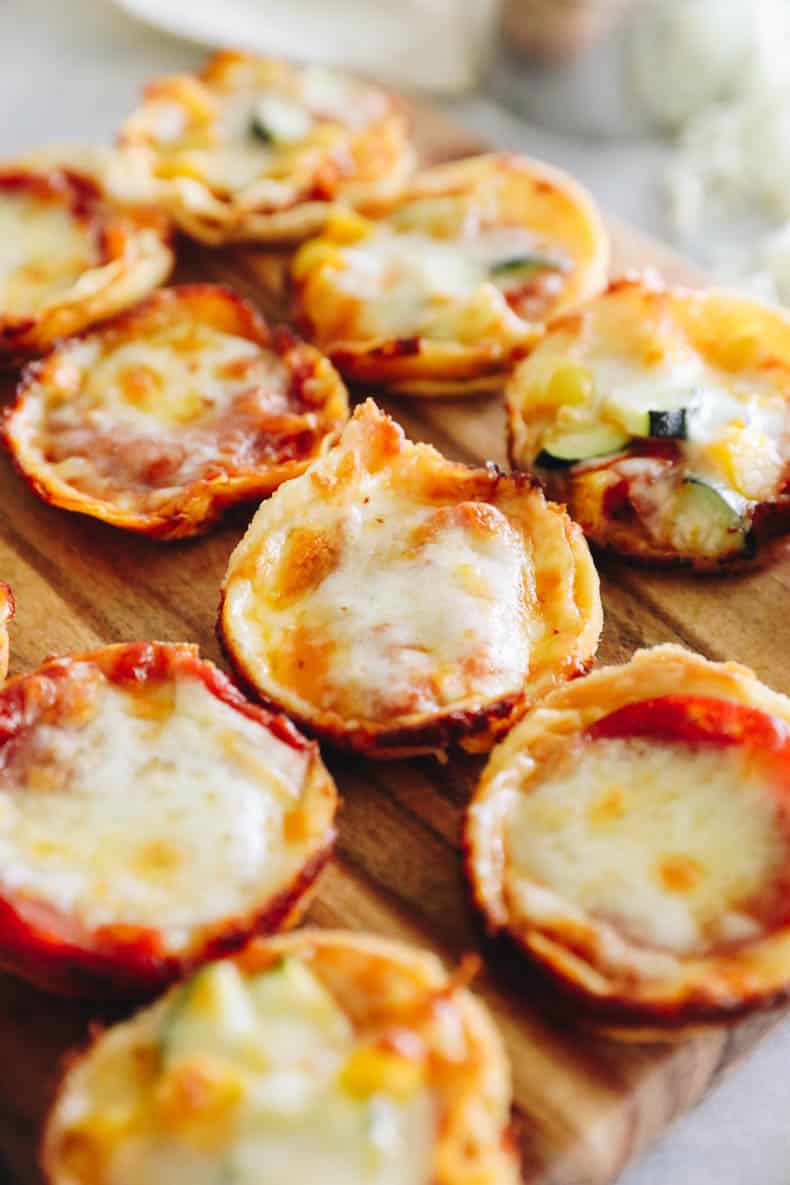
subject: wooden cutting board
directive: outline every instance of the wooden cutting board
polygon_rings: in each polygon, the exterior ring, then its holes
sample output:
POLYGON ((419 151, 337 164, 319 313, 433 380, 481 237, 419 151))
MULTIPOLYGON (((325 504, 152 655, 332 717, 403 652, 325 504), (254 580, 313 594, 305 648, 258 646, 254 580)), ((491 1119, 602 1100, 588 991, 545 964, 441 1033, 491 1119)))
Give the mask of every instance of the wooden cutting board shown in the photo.
MULTIPOLYGON (((753 1045, 778 1017, 765 1015, 730 1030, 714 1030, 679 1045, 625 1045, 591 1035, 553 1012, 552 1001, 518 968, 491 967, 476 983, 502 1029, 513 1063, 517 1123, 523 1149, 524 1181, 530 1185, 603 1185, 614 1180, 625 1164, 702 1096, 722 1071, 753 1045)), ((214 629, 220 579, 249 514, 243 513, 203 541, 160 545, 45 506, 30 493, 3 456, 0 460, 0 576, 12 584, 19 606, 12 633, 12 671, 27 671, 49 654, 139 638, 197 642, 206 656, 222 663, 214 629)), ((451 962, 480 945, 480 933, 467 901, 457 850, 461 814, 479 773, 480 761, 462 755, 443 766, 430 759, 385 764, 328 756, 344 797, 336 859, 326 872, 308 919, 318 924, 363 928, 429 945, 451 962)), ((608 559, 600 563, 606 620, 599 662, 625 661, 636 648, 666 641, 680 642, 712 658, 742 660, 776 689, 790 693, 789 560, 757 574, 721 579, 650 573, 608 559)), ((45 997, 23 984, 0 976, 0 1153, 19 1185, 37 1183, 36 1148, 45 1104, 65 1051, 86 1039, 92 1010, 45 997)), ((413 437, 431 441, 450 456, 474 463, 487 459, 505 463, 503 414, 498 398, 433 402, 381 400, 413 437)), ((185 248, 181 277, 228 280, 275 316, 283 260, 252 253, 232 255, 185 248)), ((672 279, 695 283, 693 270, 665 249, 621 225, 611 223, 616 271, 653 264, 672 279)), ((436 162, 480 150, 479 143, 429 109, 417 110, 416 135, 425 158, 436 162)))

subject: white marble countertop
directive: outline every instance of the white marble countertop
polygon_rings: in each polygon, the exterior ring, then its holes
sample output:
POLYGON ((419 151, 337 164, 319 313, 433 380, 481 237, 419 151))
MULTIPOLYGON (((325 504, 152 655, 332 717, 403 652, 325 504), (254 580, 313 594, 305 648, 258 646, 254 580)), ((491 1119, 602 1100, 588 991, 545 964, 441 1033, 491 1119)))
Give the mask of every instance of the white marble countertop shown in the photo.
MULTIPOLYGON (((0 0, 0 156, 7 156, 49 142, 109 142, 113 129, 129 110, 144 80, 158 73, 187 67, 199 60, 201 51, 132 22, 105 0, 0 0)), ((620 1185, 785 1185, 790 1181, 790 1125, 786 1108, 790 1087, 790 1021, 769 1035, 759 1049, 691 1114, 675 1125, 667 1136, 621 1179, 620 1185)), ((525 123, 490 99, 478 97, 455 102, 450 106, 456 117, 493 142, 543 158, 568 169, 590 188, 603 207, 654 233, 661 233, 660 208, 653 181, 664 150, 638 140, 598 141, 561 136, 525 123)))

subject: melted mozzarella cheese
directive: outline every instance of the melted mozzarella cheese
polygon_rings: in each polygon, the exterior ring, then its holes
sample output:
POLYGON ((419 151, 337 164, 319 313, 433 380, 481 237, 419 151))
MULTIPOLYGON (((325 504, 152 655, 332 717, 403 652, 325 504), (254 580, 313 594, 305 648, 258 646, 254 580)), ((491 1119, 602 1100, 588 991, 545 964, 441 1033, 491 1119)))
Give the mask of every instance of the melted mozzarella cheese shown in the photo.
POLYGON ((213 189, 237 194, 255 185, 256 198, 283 202, 293 195, 291 182, 283 179, 283 162, 294 165, 298 155, 321 145, 321 131, 317 141, 313 134, 326 118, 352 131, 361 129, 385 112, 386 101, 381 94, 315 67, 264 87, 241 86, 221 93, 213 111, 214 118, 200 126, 191 126, 179 104, 159 100, 148 105, 148 116, 155 141, 164 152, 156 170, 164 177, 180 176, 206 182, 213 189))
POLYGON ((243 191, 265 176, 275 156, 268 147, 259 143, 245 142, 240 144, 235 143, 204 149, 192 149, 182 152, 170 159, 165 158, 165 162, 157 171, 166 176, 182 174, 188 179, 197 179, 220 191, 233 193, 243 191))
POLYGON ((79 385, 65 394, 57 387, 50 392, 39 431, 43 453, 60 477, 85 493, 137 508, 142 494, 153 507, 173 489, 226 469, 249 467, 272 455, 260 430, 268 417, 291 411, 287 366, 274 354, 249 340, 185 320, 180 327, 108 344, 99 335, 71 345, 64 370, 68 378, 71 362, 79 373, 79 385))
POLYGON ((0 193, 0 314, 29 315, 37 313, 43 306, 59 297, 76 283, 82 273, 96 264, 97 255, 90 230, 58 203, 43 201, 28 194, 12 195, 0 193))
POLYGON ((589 361, 599 408, 615 419, 628 414, 672 407, 686 407, 687 439, 680 444, 690 473, 735 489, 736 493, 755 500, 772 497, 790 454, 790 423, 785 396, 762 376, 729 374, 705 362, 695 351, 677 351, 658 365, 647 367, 631 357, 593 356, 589 361), (756 475, 746 453, 759 452, 761 468, 756 475), (738 464, 739 455, 744 457, 744 463, 738 464))
POLYGON ((342 251, 343 267, 335 277, 339 288, 361 302, 358 329, 362 336, 400 337, 414 335, 456 338, 463 328, 465 308, 486 284, 490 299, 504 318, 518 328, 520 320, 491 282, 491 266, 535 251, 535 237, 522 228, 497 228, 479 231, 466 238, 443 239, 418 231, 396 233, 386 227, 342 251))
POLYGON ((787 845, 780 828, 773 793, 746 753, 736 748, 692 747, 679 744, 655 745, 641 739, 588 742, 541 781, 515 798, 506 829, 510 884, 516 887, 526 877, 618 929, 629 939, 685 955, 702 953, 717 945, 760 935, 759 900, 774 887, 787 858, 787 845))
MULTIPOLYGON (((272 656, 287 655, 284 672, 273 671, 321 710, 333 710, 351 719, 387 719, 390 715, 431 712, 464 700, 467 696, 498 697, 517 690, 529 668, 531 641, 525 611, 528 594, 528 562, 522 540, 499 510, 485 504, 467 503, 451 508, 412 507, 403 515, 403 501, 373 479, 369 481, 344 517, 333 565, 314 588, 278 613, 264 587, 248 597, 242 627, 245 645, 255 649, 261 603, 272 656)), ((337 508, 315 506, 327 538, 337 538, 337 508)), ((267 541, 273 551, 283 548, 289 535, 286 527, 267 541)))
POLYGON ((318 66, 310 66, 305 69, 301 78, 303 102, 311 111, 326 118, 330 118, 350 128, 357 129, 364 127, 383 115, 386 109, 386 99, 382 93, 359 84, 334 71, 318 66))
POLYGON ((7 758, 0 772, 0 881, 3 893, 43 899, 92 928, 117 922, 162 928, 175 950, 187 945, 192 927, 239 915, 262 898, 267 885, 280 886, 294 857, 282 840, 284 816, 299 803, 308 759, 211 694, 199 678, 180 678, 152 693, 124 691, 102 681, 94 687, 86 719, 36 726, 7 758))
POLYGON ((98 425, 106 420, 150 431, 212 418, 224 413, 235 397, 265 376, 274 393, 277 386, 281 411, 285 406, 285 368, 273 354, 266 353, 253 341, 202 326, 185 324, 181 329, 126 341, 116 347, 104 348, 97 342, 89 344, 82 364, 85 368, 85 381, 73 406, 76 418, 78 402, 92 411, 98 425), (266 364, 252 367, 256 360, 266 364))
POLYGON ((102 1147, 105 1172, 100 1184, 147 1185, 156 1180, 173 1185, 308 1185, 424 1185, 430 1179, 436 1124, 435 1105, 419 1063, 409 1066, 410 1085, 393 1093, 387 1080, 387 1055, 369 1054, 343 1009, 308 966, 290 957, 270 970, 245 979, 232 962, 208 967, 160 1006, 111 1034, 76 1072, 65 1117, 75 1147, 74 1132, 101 1145, 107 1131, 105 1079, 117 1098, 119 1081, 125 1086, 121 1107, 127 1116, 125 1140, 102 1147), (147 1089, 120 1060, 133 1060, 134 1051, 155 1046, 160 1070, 147 1089), (348 1090, 349 1071, 361 1053, 374 1071, 364 1090, 348 1090), (375 1074, 377 1055, 385 1072, 375 1074))

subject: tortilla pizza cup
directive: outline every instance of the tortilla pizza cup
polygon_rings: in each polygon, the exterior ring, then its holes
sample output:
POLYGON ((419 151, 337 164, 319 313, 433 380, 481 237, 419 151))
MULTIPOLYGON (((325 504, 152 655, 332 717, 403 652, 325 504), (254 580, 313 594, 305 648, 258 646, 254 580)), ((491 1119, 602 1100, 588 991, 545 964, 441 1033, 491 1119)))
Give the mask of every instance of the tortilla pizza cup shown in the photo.
POLYGON ((579 310, 555 320, 529 357, 518 365, 506 389, 511 459, 514 465, 538 475, 552 497, 562 500, 595 544, 646 563, 687 565, 704 572, 740 568, 769 553, 769 540, 790 530, 790 319, 786 313, 725 291, 669 289, 645 280, 629 279, 613 283, 608 291, 579 310))
POLYGON ((429 445, 415 444, 370 400, 356 410, 339 443, 299 478, 282 487, 257 513, 230 560, 223 587, 218 631, 231 661, 248 688, 330 742, 379 758, 443 751, 456 741, 469 750, 485 751, 534 701, 558 683, 584 672, 592 662, 602 625, 598 578, 581 531, 526 478, 508 476, 493 467, 474 469, 448 460, 429 445))
POLYGON ((93 177, 65 169, 8 164, 0 168, 0 234, 6 245, 0 273, 0 367, 46 350, 57 340, 75 333, 134 304, 165 280, 175 260, 168 244, 168 223, 160 213, 147 209, 122 209, 110 200, 93 177))
POLYGON ((275 243, 298 241, 319 230, 335 203, 365 206, 396 198, 413 170, 415 156, 407 137, 406 119, 398 102, 380 89, 318 66, 298 67, 281 60, 225 51, 211 57, 201 72, 158 79, 147 86, 142 103, 123 125, 118 139, 132 174, 149 173, 159 203, 187 235, 212 245, 240 242, 275 243))
POLYGON ((790 814, 790 699, 768 689, 743 666, 710 662, 675 645, 638 652, 625 666, 600 669, 575 685, 559 688, 519 723, 492 755, 468 811, 465 830, 468 870, 476 901, 493 932, 510 936, 573 1004, 575 1013, 624 1036, 672 1036, 704 1024, 726 1022, 786 998, 790 984, 790 814))
POLYGON ((406 196, 377 221, 339 212, 328 223, 321 237, 302 245, 292 264, 293 298, 296 320, 307 337, 321 346, 350 381, 425 396, 476 394, 499 389, 510 366, 533 344, 545 319, 597 292, 605 283, 609 256, 607 236, 591 198, 571 178, 543 164, 518 156, 488 155, 436 167, 416 176, 406 196))
POLYGON ((0 684, 5 679, 8 669, 9 650, 8 623, 13 618, 15 610, 15 602, 10 587, 0 580, 0 684))
POLYGON ((314 743, 305 740, 287 720, 252 705, 214 665, 199 658, 196 647, 145 642, 110 646, 90 653, 49 660, 33 673, 11 679, 0 691, 0 966, 49 991, 73 997, 131 996, 156 991, 210 959, 239 948, 252 934, 272 932, 296 920, 333 845, 337 792, 314 743))
POLYGON ((271 331, 252 307, 229 289, 209 283, 161 290, 140 305, 92 333, 67 341, 24 373, 14 406, 5 415, 4 438, 20 471, 40 498, 64 509, 90 515, 118 527, 163 539, 174 539, 205 532, 232 504, 269 495, 281 482, 302 472, 334 439, 348 416, 347 394, 340 378, 323 356, 285 330, 271 331))
POLYGON ((109 1185, 121 1178, 130 1185, 149 1185, 151 1181, 291 1185, 362 1180, 373 1185, 516 1185, 520 1178, 509 1134, 510 1075, 500 1038, 484 1007, 444 971, 433 955, 401 944, 351 932, 307 930, 253 944, 232 959, 210 964, 148 1009, 104 1032, 68 1068, 48 1120, 43 1145, 43 1168, 49 1185, 109 1185))

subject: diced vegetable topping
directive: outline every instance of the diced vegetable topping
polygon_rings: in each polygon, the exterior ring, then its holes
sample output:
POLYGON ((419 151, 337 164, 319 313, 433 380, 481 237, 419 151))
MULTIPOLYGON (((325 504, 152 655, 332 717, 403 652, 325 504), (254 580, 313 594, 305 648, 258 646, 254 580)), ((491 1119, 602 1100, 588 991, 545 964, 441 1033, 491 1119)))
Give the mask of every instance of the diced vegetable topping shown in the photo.
POLYGON ((379 1093, 387 1094, 399 1100, 405 1100, 423 1084, 423 1066, 421 1062, 407 1058, 395 1052, 380 1048, 363 1046, 355 1050, 342 1069, 339 1078, 340 1087, 353 1097, 363 1099, 379 1093))
POLYGON ((300 105, 276 95, 266 95, 257 101, 254 107, 250 126, 253 135, 267 143, 293 143, 305 138, 311 130, 313 120, 309 113, 300 105))
POLYGON ((692 553, 704 556, 725 558, 734 554, 748 554, 752 545, 748 523, 743 516, 742 510, 722 491, 715 490, 710 484, 695 477, 689 477, 683 481, 675 495, 673 506, 672 545, 681 553, 692 553))
POLYGON ((538 401, 541 405, 562 406, 582 405, 592 398, 595 389, 593 375, 587 367, 571 360, 561 361, 553 371, 540 392, 538 401))
POLYGON ((687 413, 685 407, 673 410, 661 411, 652 410, 648 412, 648 433, 649 437, 678 439, 686 439, 687 433, 687 413))
POLYGON ((631 438, 616 427, 601 423, 592 426, 554 434, 544 440, 542 450, 536 459, 537 466, 552 467, 571 465, 577 462, 616 453, 628 447, 631 438))
POLYGON ((663 391, 650 389, 633 391, 623 390, 607 394, 604 400, 605 412, 633 437, 675 439, 687 439, 690 411, 694 404, 696 391, 683 387, 676 390, 663 391))
POLYGON ((564 272, 568 270, 569 266, 565 260, 538 254, 530 253, 509 258, 493 264, 490 270, 493 278, 506 282, 513 282, 523 280, 537 273, 545 271, 557 271, 564 272))

